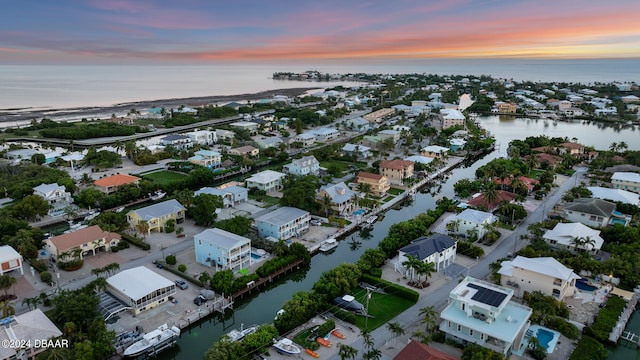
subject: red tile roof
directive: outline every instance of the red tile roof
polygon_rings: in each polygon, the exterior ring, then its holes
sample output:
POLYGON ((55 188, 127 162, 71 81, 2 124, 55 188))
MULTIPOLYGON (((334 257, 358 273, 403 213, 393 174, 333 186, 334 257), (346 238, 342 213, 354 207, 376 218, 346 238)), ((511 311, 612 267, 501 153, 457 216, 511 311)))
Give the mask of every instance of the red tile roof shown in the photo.
POLYGON ((95 225, 90 227, 54 237, 48 240, 54 245, 59 253, 99 239, 105 239, 105 242, 109 242, 113 239, 121 239, 120 234, 104 231, 97 225, 95 225))
MULTIPOLYGON (((530 178, 523 176, 521 176, 517 178, 522 181, 527 187, 529 191, 533 190, 534 186, 539 183, 539 181, 535 179, 530 178)), ((497 179, 493 181, 497 183, 498 184, 503 184, 508 186, 511 185, 512 180, 511 178, 507 178, 505 179, 497 179)))
POLYGON ((565 142, 560 145, 566 148, 573 149, 583 149, 584 147, 584 145, 577 143, 569 142, 565 142))
POLYGON ((356 179, 361 178, 367 178, 379 181, 381 178, 382 180, 383 175, 365 172, 361 172, 357 175, 356 179))
POLYGON ((414 340, 413 340, 403 348, 393 359, 396 360, 457 360, 458 358, 431 347, 425 344, 420 343, 414 340))
POLYGON ((468 201, 467 204, 470 206, 484 208, 490 210, 497 208, 502 202, 506 201, 510 202, 516 199, 517 195, 507 191, 498 190, 498 195, 496 199, 490 203, 485 199, 484 194, 482 194, 468 201))
POLYGON ((136 182, 140 180, 140 178, 131 175, 125 174, 118 174, 110 176, 99 179, 94 182, 94 185, 102 187, 109 187, 120 186, 136 182))
POLYGON ((398 170, 402 170, 411 166, 415 163, 414 162, 406 160, 394 159, 396 160, 385 160, 381 162, 379 167, 382 169, 383 168, 393 169, 398 170))

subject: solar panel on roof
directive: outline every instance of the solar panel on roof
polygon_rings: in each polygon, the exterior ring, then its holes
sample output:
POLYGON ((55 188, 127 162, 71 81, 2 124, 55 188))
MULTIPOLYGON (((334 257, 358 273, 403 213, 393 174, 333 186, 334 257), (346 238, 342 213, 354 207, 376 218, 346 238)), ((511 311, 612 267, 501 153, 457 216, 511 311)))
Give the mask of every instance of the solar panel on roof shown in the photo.
POLYGON ((498 307, 503 301, 507 296, 507 294, 483 287, 479 285, 475 284, 467 284, 467 286, 478 291, 472 297, 472 299, 491 306, 498 307))

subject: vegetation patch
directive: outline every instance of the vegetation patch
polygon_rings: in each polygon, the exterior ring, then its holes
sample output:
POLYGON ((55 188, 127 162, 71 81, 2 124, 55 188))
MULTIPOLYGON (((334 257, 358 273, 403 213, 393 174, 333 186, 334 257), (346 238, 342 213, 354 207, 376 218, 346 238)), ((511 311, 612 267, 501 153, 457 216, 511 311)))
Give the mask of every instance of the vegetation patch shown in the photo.
POLYGON ((608 356, 608 352, 604 345, 599 342, 595 339, 584 334, 568 360, 581 360, 585 359, 596 360, 605 360, 608 356))
POLYGON ((608 341, 608 338, 611 331, 616 324, 618 318, 626 306, 626 301, 618 296, 610 296, 608 299, 604 307, 599 313, 592 325, 584 329, 585 334, 593 337, 602 342, 608 341))
POLYGON ((353 296, 366 307, 368 302, 368 310, 369 318, 362 316, 357 316, 356 324, 359 328, 371 330, 375 329, 390 321, 398 315, 406 310, 415 304, 415 302, 393 294, 382 294, 374 292, 371 293, 371 297, 367 302, 367 291, 363 289, 359 288, 353 291, 353 296))
POLYGON ((181 181, 188 177, 183 174, 165 170, 155 172, 149 173, 142 176, 145 179, 150 180, 160 185, 166 185, 181 181))
POLYGON ((388 190, 388 192, 389 194, 394 195, 398 195, 402 194, 405 190, 397 188, 393 188, 393 187, 388 190))

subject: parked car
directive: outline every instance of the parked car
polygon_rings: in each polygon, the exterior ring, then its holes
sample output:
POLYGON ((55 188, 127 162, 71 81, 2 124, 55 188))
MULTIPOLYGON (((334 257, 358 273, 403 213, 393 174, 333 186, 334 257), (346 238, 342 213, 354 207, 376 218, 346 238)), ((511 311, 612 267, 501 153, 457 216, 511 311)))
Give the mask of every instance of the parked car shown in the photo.
POLYGON ((203 296, 202 295, 198 295, 193 301, 195 305, 199 306, 205 303, 206 303, 207 299, 203 296))
POLYGON ((314 226, 318 226, 322 225, 322 222, 321 221, 316 219, 312 219, 311 221, 310 219, 310 224, 314 226))
POLYGON ((183 280, 176 280, 175 282, 178 287, 183 290, 186 290, 188 288, 188 284, 183 280))

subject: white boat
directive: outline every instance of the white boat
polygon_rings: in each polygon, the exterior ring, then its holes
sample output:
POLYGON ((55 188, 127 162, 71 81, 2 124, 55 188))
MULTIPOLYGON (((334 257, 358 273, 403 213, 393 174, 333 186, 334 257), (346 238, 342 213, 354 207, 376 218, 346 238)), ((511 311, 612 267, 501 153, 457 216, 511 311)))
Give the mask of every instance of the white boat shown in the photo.
POLYGON ((150 199, 154 201, 162 199, 165 195, 166 197, 166 192, 160 191, 162 190, 158 190, 151 194, 150 195, 150 199))
POLYGON ((278 353, 282 354, 291 355, 300 354, 301 352, 300 348, 295 345, 294 345, 293 341, 287 338, 284 338, 274 343, 273 347, 275 347, 278 352, 278 353))
POLYGON ((123 207, 120 207, 115 210, 114 211, 118 213, 119 213, 125 210, 125 209, 124 205, 123 207))
POLYGON ((245 329, 244 328, 243 324, 241 324, 241 326, 240 330, 236 329, 233 330, 226 334, 226 335, 229 339, 229 341, 237 341, 241 340, 246 336, 253 333, 258 329, 259 325, 253 325, 245 329))
POLYGON ((374 215, 370 217, 365 221, 369 224, 372 224, 376 222, 378 218, 378 216, 376 215, 374 215))
POLYGON ((154 356, 161 351, 174 345, 177 341, 177 339, 180 334, 180 329, 175 326, 169 328, 167 324, 164 324, 156 329, 143 335, 141 340, 134 343, 125 349, 123 356, 128 357, 136 357, 144 354, 154 356))
POLYGON ((324 252, 328 252, 334 249, 338 246, 338 243, 336 239, 332 238, 331 238, 324 241, 319 248, 319 251, 324 252))

